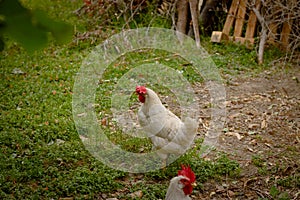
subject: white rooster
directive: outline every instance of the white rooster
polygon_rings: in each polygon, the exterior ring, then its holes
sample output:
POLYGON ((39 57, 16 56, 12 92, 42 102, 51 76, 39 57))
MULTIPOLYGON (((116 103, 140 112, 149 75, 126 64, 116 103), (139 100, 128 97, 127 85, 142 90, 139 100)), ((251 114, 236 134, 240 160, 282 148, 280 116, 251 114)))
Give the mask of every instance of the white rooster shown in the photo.
POLYGON ((192 193, 193 190, 193 187, 196 186, 195 180, 196 182, 196 177, 194 173, 191 169, 190 167, 182 165, 182 169, 178 171, 178 175, 175 177, 171 179, 169 186, 167 191, 165 200, 190 200, 192 199, 188 196, 192 193))
POLYGON ((169 155, 170 154, 182 155, 192 143, 197 130, 197 123, 192 119, 188 117, 183 122, 174 114, 166 108, 164 106, 160 100, 157 94, 152 90, 143 86, 136 86, 136 92, 138 95, 139 100, 142 104, 138 112, 138 120, 141 126, 151 140, 153 144, 154 149, 157 150, 158 155, 164 160, 164 168, 167 164, 167 160, 169 155))

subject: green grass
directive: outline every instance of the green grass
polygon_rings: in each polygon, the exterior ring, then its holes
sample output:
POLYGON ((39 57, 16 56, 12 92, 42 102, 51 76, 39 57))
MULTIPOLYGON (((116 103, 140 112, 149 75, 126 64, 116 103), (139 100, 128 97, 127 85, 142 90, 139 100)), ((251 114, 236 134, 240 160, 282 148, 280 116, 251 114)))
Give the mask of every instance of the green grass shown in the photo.
MULTIPOLYGON (((144 174, 143 181, 130 188, 122 180, 131 176, 127 173, 109 168, 96 159, 86 150, 79 137, 72 116, 72 99, 74 79, 84 59, 96 44, 91 44, 91 40, 76 41, 63 46, 51 45, 42 51, 29 55, 18 45, 7 37, 8 45, 4 51, 0 53, 0 63, 1 67, 0 100, 0 199, 57 199, 61 197, 71 197, 93 199, 103 193, 110 194, 126 188, 132 192, 142 190, 144 195, 142 199, 156 199, 164 197, 169 180, 174 176, 182 163, 190 165, 197 175, 197 182, 202 183, 210 179, 217 179, 226 175, 234 177, 238 176, 240 169, 237 162, 229 159, 226 155, 220 154, 215 160, 207 161, 199 158, 198 152, 202 141, 196 141, 197 147, 193 149, 170 165, 167 169, 144 174), (18 74, 13 72, 18 68, 24 73, 18 74)), ((191 64, 174 54, 162 51, 145 50, 144 52, 133 52, 121 57, 108 67, 103 79, 110 80, 107 82, 103 82, 96 92, 96 101, 99 105, 95 110, 100 121, 104 116, 114 125, 110 111, 112 90, 118 79, 129 70, 142 64, 157 62, 161 63, 176 70, 183 71, 183 75, 191 83, 201 82, 202 78, 195 73, 191 64)), ((204 37, 203 44, 212 56, 221 73, 229 73, 236 74, 261 69, 255 62, 255 51, 246 49, 237 45, 210 44, 204 37)), ((76 30, 85 30, 87 22, 82 18, 75 17, 71 12, 80 6, 83 1, 38 1, 24 0, 23 2, 30 8, 47 10, 52 17, 62 19, 80 28, 76 30)), ((151 144, 148 139, 137 138, 123 134, 120 128, 103 127, 108 138, 126 150, 132 152, 151 151, 151 144)), ((166 89, 154 83, 153 87, 159 89, 163 95, 173 95, 166 89)), ((131 95, 130 100, 130 105, 134 105, 137 96, 131 95)), ((127 193, 121 193, 120 198, 130 199, 127 193)), ((287 180, 282 180, 279 184, 286 185, 287 180)), ((272 57, 272 49, 268 56, 272 57)), ((258 165, 262 161, 258 160, 258 165)), ((156 23, 160 23, 159 19, 156 23)))
POLYGON ((1 132, 0 136, 1 154, 1 199, 14 198, 19 199, 40 197, 49 198, 87 194, 97 192, 103 192, 117 188, 119 184, 113 181, 117 177, 122 177, 124 173, 110 170, 94 159, 85 150, 79 138, 74 126, 71 103, 72 97, 73 78, 80 64, 84 52, 76 51, 71 52, 63 47, 51 47, 43 52, 39 52, 30 57, 21 50, 13 47, 1 54, 1 78, 1 132), (21 69, 25 74, 12 74, 15 68, 21 69), (65 142, 61 144, 55 143, 58 139, 65 142))
MULTIPOLYGON (((88 54, 89 49, 77 47, 71 44, 66 46, 51 46, 43 51, 30 56, 15 44, 11 43, 7 50, 1 53, 1 98, 1 128, 0 139, 1 153, 0 161, 1 169, 0 180, 1 190, 0 195, 1 199, 51 198, 66 197, 70 196, 79 198, 83 197, 92 199, 101 193, 112 193, 118 189, 126 186, 118 181, 127 176, 127 173, 111 169, 95 159, 85 149, 76 131, 72 116, 72 90, 74 79, 83 59, 88 54), (15 68, 22 70, 24 74, 13 74, 15 68)), ((136 186, 133 190, 144 190, 144 199, 163 198, 169 181, 176 173, 181 163, 189 164, 195 171, 199 182, 203 182, 209 179, 228 174, 239 169, 237 164, 223 156, 213 162, 200 160, 195 149, 172 164, 167 170, 146 174, 146 183, 136 186), (153 184, 147 183, 158 179, 164 183, 162 188, 160 181, 153 184)), ((111 140, 126 150, 133 152, 139 152, 142 147, 144 152, 151 151, 151 144, 148 139, 141 139, 124 135, 120 129, 106 129, 106 133, 111 140)), ((170 59, 170 55, 165 56, 160 54, 143 55, 139 57, 130 55, 124 60, 134 67, 139 64, 137 60, 150 60, 159 56, 162 61, 168 58, 171 62, 165 64, 171 67, 180 67, 179 63, 186 63, 178 58, 170 59)), ((110 96, 107 92, 112 89, 113 83, 109 82, 102 85, 99 94, 107 96, 107 102, 99 100, 100 106, 96 110, 109 115, 110 101, 110 96)), ((106 72, 105 76, 108 80, 114 77, 121 77, 128 69, 123 71, 112 67, 106 72)), ((131 103, 137 102, 136 96, 132 96, 131 103)))

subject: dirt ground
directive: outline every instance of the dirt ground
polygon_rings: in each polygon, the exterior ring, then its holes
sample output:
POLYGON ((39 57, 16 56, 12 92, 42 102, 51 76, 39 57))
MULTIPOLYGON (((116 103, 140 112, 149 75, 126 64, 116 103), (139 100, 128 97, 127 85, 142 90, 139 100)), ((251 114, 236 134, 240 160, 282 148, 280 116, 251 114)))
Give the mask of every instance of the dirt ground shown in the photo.
MULTIPOLYGON (((238 77, 228 77, 230 80, 226 88, 226 122, 224 128, 224 132, 219 139, 219 143, 218 150, 228 153, 232 159, 236 160, 240 163, 241 169, 240 177, 236 178, 227 178, 223 180, 212 180, 203 184, 203 191, 196 191, 192 198, 195 199, 300 199, 300 104, 300 68, 297 66, 279 72, 271 69, 253 77, 240 76, 238 77)), ((207 159, 211 159, 214 155, 210 154, 207 159)), ((205 118, 203 122, 205 125, 205 118)))

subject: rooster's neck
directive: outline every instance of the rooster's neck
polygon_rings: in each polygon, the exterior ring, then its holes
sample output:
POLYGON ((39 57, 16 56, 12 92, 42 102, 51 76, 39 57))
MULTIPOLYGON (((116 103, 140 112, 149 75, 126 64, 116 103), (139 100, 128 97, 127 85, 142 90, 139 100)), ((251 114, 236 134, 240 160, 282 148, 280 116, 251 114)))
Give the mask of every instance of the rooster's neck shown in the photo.
POLYGON ((160 108, 164 107, 159 98, 157 94, 152 90, 147 88, 147 92, 145 96, 145 100, 141 108, 141 110, 144 114, 145 115, 148 117, 149 117, 149 113, 151 109, 153 109, 154 104, 157 109, 157 104, 160 108))
POLYGON ((147 94, 145 102, 145 104, 162 104, 157 94, 152 90, 147 88, 147 94))

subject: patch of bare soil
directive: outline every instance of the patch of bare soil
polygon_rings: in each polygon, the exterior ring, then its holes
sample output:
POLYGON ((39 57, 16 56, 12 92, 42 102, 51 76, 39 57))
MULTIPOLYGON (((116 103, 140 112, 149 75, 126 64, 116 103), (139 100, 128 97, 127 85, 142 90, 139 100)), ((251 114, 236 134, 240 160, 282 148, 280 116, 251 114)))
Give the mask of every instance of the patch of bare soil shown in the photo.
MULTIPOLYGON (((224 132, 219 139, 219 143, 218 150, 228 153, 232 159, 236 160, 240 163, 241 169, 240 177, 235 178, 227 178, 223 180, 212 180, 203 184, 203 191, 196 191, 192 199, 300 199, 300 67, 295 67, 282 72, 266 71, 254 77, 242 78, 244 77, 233 78, 226 87, 226 106, 227 114, 224 132)), ((203 117, 203 124, 207 120, 203 117)), ((203 110, 205 116, 205 110, 203 110)))

